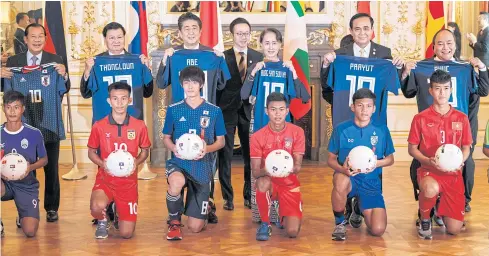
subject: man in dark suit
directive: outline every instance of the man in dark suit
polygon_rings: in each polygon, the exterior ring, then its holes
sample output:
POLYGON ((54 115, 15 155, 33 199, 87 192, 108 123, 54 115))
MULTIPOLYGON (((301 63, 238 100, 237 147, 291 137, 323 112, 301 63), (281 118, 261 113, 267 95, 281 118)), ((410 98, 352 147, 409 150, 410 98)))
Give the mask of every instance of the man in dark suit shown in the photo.
POLYGON ((233 201, 234 197, 233 188, 231 182, 231 163, 233 154, 235 130, 237 126, 240 142, 242 155, 244 160, 244 181, 243 194, 245 207, 251 208, 251 177, 249 139, 249 130, 252 106, 248 101, 242 101, 240 97, 240 93, 246 74, 247 68, 254 64, 263 60, 262 54, 248 47, 251 37, 251 27, 248 21, 243 18, 237 18, 230 23, 230 30, 233 35, 233 47, 223 52, 231 75, 231 79, 227 81, 226 86, 218 95, 218 105, 221 109, 223 113, 227 133, 225 137, 225 147, 219 151, 218 155, 219 177, 223 198, 225 202, 223 206, 224 210, 234 210, 234 205, 233 201))
POLYGON ((474 51, 474 56, 479 58, 486 66, 489 65, 489 12, 480 12, 478 19, 480 31, 478 32, 477 37, 471 33, 466 36, 469 41, 470 46, 474 51))
MULTIPOLYGON (((24 39, 28 49, 26 52, 14 55, 7 60, 6 67, 21 67, 29 65, 37 65, 55 62, 58 63, 55 68, 60 75, 64 78, 68 93, 70 86, 69 78, 61 57, 44 51, 46 39, 46 32, 43 26, 39 24, 31 24, 26 27, 24 39)), ((44 167, 45 175, 45 188, 44 207, 47 213, 46 217, 48 222, 54 222, 58 220, 58 212, 60 201, 60 187, 58 169, 60 142, 59 141, 45 141, 45 146, 48 158, 48 164, 44 167)), ((52 104, 60 104, 61 108, 61 102, 52 104)))
MULTIPOLYGON (((132 55, 124 49, 125 43, 125 36, 126 32, 124 27, 119 23, 115 22, 111 22, 105 26, 102 33, 104 37, 104 41, 107 48, 107 51, 101 53, 96 56, 121 55, 132 55)), ((89 57, 85 63, 85 70, 81 79, 80 86, 80 91, 83 98, 90 98, 93 96, 91 91, 88 88, 88 81, 92 68, 94 64, 94 57, 89 57)), ((143 95, 146 98, 150 97, 153 92, 153 80, 146 86, 144 86, 143 95)), ((150 68, 150 63, 148 57, 141 53, 140 58, 142 63, 150 68)))
MULTIPOLYGON (((474 184, 475 163, 472 157, 473 150, 476 144, 478 127, 478 114, 480 102, 480 97, 486 97, 489 93, 489 74, 486 65, 478 58, 476 57, 469 60, 471 65, 479 70, 477 78, 477 91, 469 96, 468 116, 471 128, 473 143, 469 157, 466 161, 462 172, 465 188, 465 212, 471 212, 470 204, 472 191, 474 184)), ((434 57, 425 60, 446 61, 455 61, 454 55, 456 49, 455 36, 450 30, 444 29, 439 31, 434 35, 432 44, 433 44, 434 57)), ((401 89, 405 98, 410 98, 419 97, 418 89, 421 85, 414 87, 408 86, 408 80, 412 78, 409 75, 411 69, 415 68, 416 64, 413 62, 408 62, 405 66, 402 76, 401 89)), ((416 171, 420 164, 417 160, 413 160, 410 169, 413 186, 416 200, 418 199, 418 193, 419 187, 417 183, 416 171)), ((440 226, 444 224, 440 217, 434 216, 434 221, 440 226)))
MULTIPOLYGON (((398 68, 399 76, 404 63, 403 60, 397 57, 393 58, 391 54, 391 49, 371 41, 374 30, 373 29, 374 21, 372 17, 364 12, 353 15, 349 22, 350 32, 353 38, 353 43, 349 44, 334 51, 328 53, 323 56, 323 62, 320 75, 322 88, 322 96, 334 109, 333 102, 333 97, 334 93, 332 88, 327 85, 327 81, 330 64, 333 62, 337 55, 343 55, 369 58, 392 59, 393 64, 398 68)), ((357 202, 354 206, 349 199, 346 208, 347 212, 346 216, 352 226, 359 227, 362 222, 362 217, 357 202), (356 211, 352 211, 353 207, 356 211)))
POLYGON ((29 16, 25 13, 21 12, 16 15, 16 22, 18 26, 18 27, 14 35, 14 50, 15 54, 17 54, 22 53, 27 51, 27 47, 24 41, 25 32, 24 32, 26 27, 30 24, 29 21, 29 16))
MULTIPOLYGON (((170 48, 166 49, 162 60, 159 67, 157 75, 156 83, 159 88, 165 88, 166 86, 164 83, 163 75, 165 71, 167 59, 172 56, 175 52, 175 50, 183 49, 196 50, 204 50, 213 51, 218 56, 223 56, 222 52, 214 50, 209 47, 200 44, 200 38, 202 30, 202 22, 199 17, 194 14, 190 12, 188 12, 181 15, 178 20, 178 25, 179 35, 183 40, 183 44, 178 46, 174 48, 170 48)), ((210 194, 209 205, 211 209, 208 213, 208 222, 213 224, 218 223, 218 218, 216 214, 216 209, 213 196, 214 190, 214 178, 211 181, 211 190, 210 194)))

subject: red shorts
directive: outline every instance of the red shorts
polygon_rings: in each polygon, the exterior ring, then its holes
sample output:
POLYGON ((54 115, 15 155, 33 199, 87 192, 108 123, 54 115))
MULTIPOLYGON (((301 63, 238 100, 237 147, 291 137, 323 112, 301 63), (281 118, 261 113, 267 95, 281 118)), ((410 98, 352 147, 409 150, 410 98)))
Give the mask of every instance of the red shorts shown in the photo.
POLYGON ((435 179, 439 186, 440 200, 438 208, 438 215, 448 217, 456 220, 463 221, 465 212, 465 204, 464 185, 463 178, 460 172, 457 173, 457 175, 444 175, 437 172, 433 172, 424 170, 419 168, 417 172, 418 185, 424 177, 429 176, 435 179))
POLYGON ((134 184, 134 186, 130 186, 126 188, 122 189, 117 189, 112 186, 102 179, 99 179, 97 175, 97 177, 92 191, 99 190, 103 190, 105 194, 108 198, 110 202, 114 201, 119 219, 120 220, 125 221, 136 222, 137 218, 138 189, 137 180, 134 184))
POLYGON ((290 175, 285 178, 272 178, 272 191, 271 200, 278 200, 279 204, 279 217, 294 216, 302 218, 302 205, 301 192, 291 192, 291 190, 295 189, 300 187, 300 183, 296 175, 290 175))

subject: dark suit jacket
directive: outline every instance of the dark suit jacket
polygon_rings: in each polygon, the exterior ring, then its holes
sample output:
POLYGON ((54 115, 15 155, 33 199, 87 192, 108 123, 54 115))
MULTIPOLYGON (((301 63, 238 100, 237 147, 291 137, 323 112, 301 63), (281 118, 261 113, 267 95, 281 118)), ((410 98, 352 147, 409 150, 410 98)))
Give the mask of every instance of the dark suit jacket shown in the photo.
POLYGON ((24 37, 25 33, 23 29, 17 28, 17 29, 14 35, 14 50, 15 54, 17 54, 22 53, 27 51, 27 46, 24 41, 24 37))
POLYGON ((486 27, 486 28, 477 34, 477 42, 474 44, 469 46, 473 48, 474 52, 474 56, 479 58, 486 66, 489 66, 489 27, 486 27))
MULTIPOLYGON (((156 83, 158 87, 158 88, 162 89, 167 88, 165 87, 169 85, 164 84, 164 82, 163 75, 166 69, 166 62, 164 66, 161 62, 156 76, 156 83)), ((199 45, 199 50, 208 50, 213 51, 213 49, 204 45, 200 44, 199 45)), ((184 49, 183 43, 182 45, 181 45, 174 47, 175 50, 179 50, 184 49)))
MULTIPOLYGON (((234 49, 230 48, 224 52, 226 62, 231 75, 231 78, 227 81, 224 89, 217 92, 217 103, 223 113, 225 123, 227 124, 237 120, 237 112, 242 106, 249 121, 251 118, 251 113, 252 105, 247 101, 241 101, 240 92, 243 85, 239 72, 238 66, 234 49)), ((249 48, 248 49, 246 57, 247 69, 248 71, 252 65, 263 60, 263 54, 250 48, 249 48)))
MULTIPOLYGON (((85 80, 84 75, 82 75, 81 78, 80 87, 80 91, 83 98, 88 99, 86 98, 90 98, 93 96, 91 91, 89 90, 88 89, 88 80, 85 80)), ((153 91, 153 79, 148 85, 144 86, 143 87, 143 96, 144 98, 148 98, 152 95, 153 91)), ((97 56, 109 56, 109 52, 107 51, 96 55, 97 56)), ((124 51, 123 55, 133 55, 125 50, 124 51)))
MULTIPOLYGON (((6 65, 6 67, 23 67, 28 65, 27 60, 27 53, 25 52, 23 53, 17 54, 8 58, 6 65)), ((45 64, 53 62, 57 63, 62 64, 64 63, 61 56, 56 55, 45 51, 43 51, 42 56, 40 63, 41 64, 45 64)), ((68 77, 68 79, 65 83, 67 91, 66 90, 65 94, 69 92, 70 88, 70 80, 68 77)), ((3 78, 2 80, 2 92, 3 90, 3 78)))
MULTIPOLYGON (((333 104, 333 89, 327 85, 327 78, 329 71, 329 66, 326 68, 321 67, 321 73, 320 73, 322 89, 322 96, 329 104, 333 104)), ((371 42, 369 57, 370 58, 388 59, 392 59, 391 50, 390 48, 383 46, 373 42, 371 42)), ((335 51, 336 55, 341 55, 354 56, 353 43, 345 46, 336 50, 335 51)))

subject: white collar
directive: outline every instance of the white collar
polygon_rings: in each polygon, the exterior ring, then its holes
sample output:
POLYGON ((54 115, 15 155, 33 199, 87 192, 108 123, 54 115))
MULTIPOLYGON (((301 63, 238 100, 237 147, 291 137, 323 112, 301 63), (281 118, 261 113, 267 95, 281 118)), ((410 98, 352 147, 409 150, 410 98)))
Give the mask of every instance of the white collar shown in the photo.
POLYGON ((125 52, 125 50, 123 49, 120 54, 115 54, 111 53, 108 49, 108 52, 110 56, 119 55, 123 55, 125 52))
POLYGON ((237 48, 238 47, 233 46, 234 51, 237 53, 244 52, 244 55, 247 55, 248 48, 246 48, 242 51, 237 48))
POLYGON ((189 48, 184 45, 186 44, 183 45, 184 49, 194 50, 198 50, 200 46, 200 44, 198 44, 193 48, 189 48))
MULTIPOLYGON (((360 52, 360 51, 362 48, 355 43, 353 45, 354 56, 359 57, 361 55, 360 52)), ((370 54, 371 44, 371 42, 370 42, 363 48, 365 51, 365 57, 368 58, 370 54)))
POLYGON ((18 28, 24 31, 25 31, 25 28, 19 26, 18 28))
POLYGON ((42 58, 43 52, 42 50, 39 54, 35 55, 34 55, 28 50, 26 55, 27 57, 27 64, 30 65, 32 61, 32 57, 35 56, 37 57, 37 62, 38 60, 39 64, 42 58))
MULTIPOLYGON (((436 56, 434 58, 435 61, 443 61, 441 59, 436 56)), ((453 57, 449 60, 451 61, 455 61, 455 58, 453 57)))
POLYGON ((18 134, 24 129, 24 125, 20 126, 22 127, 16 131, 10 131, 6 129, 6 125, 4 125, 4 130, 7 134, 14 135, 18 134))

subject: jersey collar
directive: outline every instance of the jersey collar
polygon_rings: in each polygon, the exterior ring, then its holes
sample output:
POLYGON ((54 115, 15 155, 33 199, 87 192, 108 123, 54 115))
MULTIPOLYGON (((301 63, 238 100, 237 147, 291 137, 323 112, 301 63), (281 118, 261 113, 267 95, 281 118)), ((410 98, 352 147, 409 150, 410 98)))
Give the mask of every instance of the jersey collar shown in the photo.
POLYGON ((438 112, 435 110, 433 105, 431 105, 430 108, 431 110, 436 116, 441 117, 447 116, 451 114, 453 111, 453 107, 450 105, 449 104, 450 108, 450 109, 446 114, 442 114, 438 112))
MULTIPOLYGON (((121 125, 119 124, 113 119, 112 114, 109 114, 109 123, 112 125, 121 125)), ((122 125, 126 125, 126 127, 129 123, 129 121, 130 115, 126 113, 126 116, 122 125)))
POLYGON ((6 122, 3 126, 4 131, 8 134, 13 135, 19 134, 24 128, 24 125, 20 126, 22 127, 16 131, 11 131, 7 130, 6 126, 6 122))

